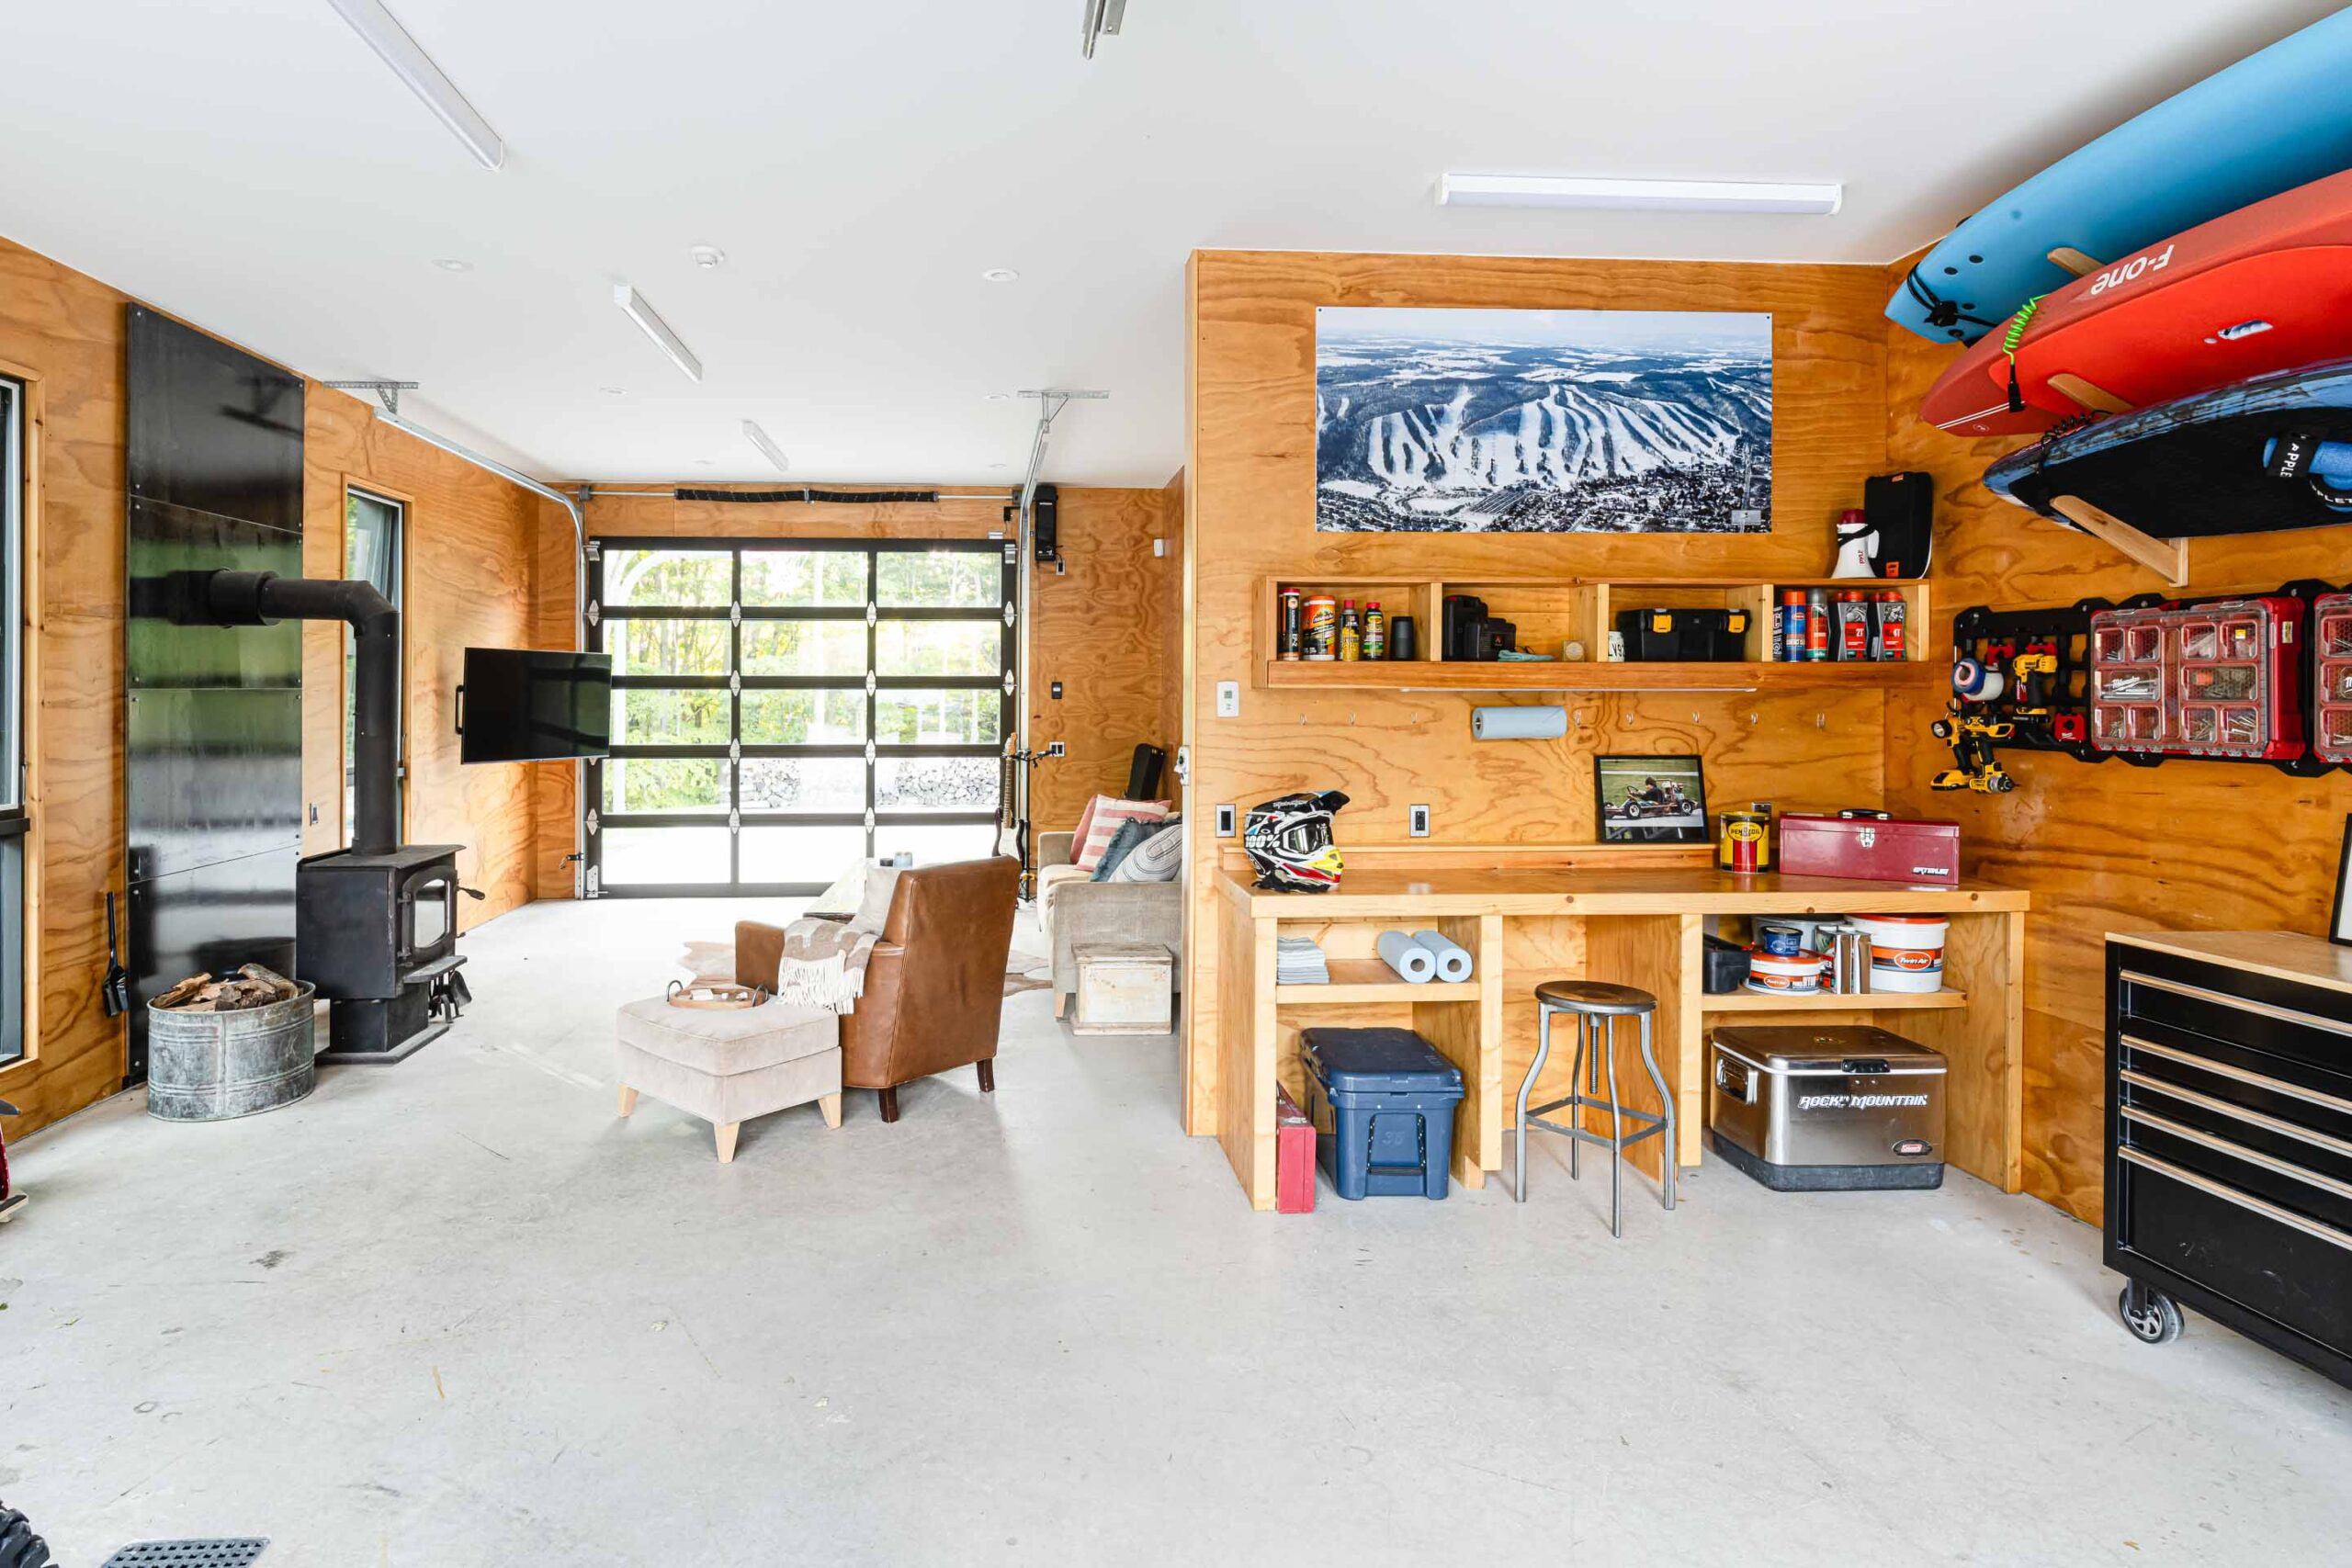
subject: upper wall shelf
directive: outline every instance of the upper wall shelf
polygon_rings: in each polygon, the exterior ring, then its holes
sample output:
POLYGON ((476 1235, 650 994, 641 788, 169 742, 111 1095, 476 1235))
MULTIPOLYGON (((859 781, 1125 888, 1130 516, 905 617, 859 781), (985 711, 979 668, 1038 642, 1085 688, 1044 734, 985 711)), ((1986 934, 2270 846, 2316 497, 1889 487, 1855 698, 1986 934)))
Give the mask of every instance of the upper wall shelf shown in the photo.
POLYGON ((1295 662, 1276 660, 1266 665, 1262 684, 1272 689, 1577 692, 1865 690, 1933 687, 1946 672, 1919 660, 1877 663, 1519 661, 1510 662, 1295 662))
POLYGON ((1487 576, 1453 580, 1304 574, 1260 580, 1253 636, 1255 683, 1262 688, 1336 690, 1579 692, 1758 691, 1927 688, 1946 676, 1929 627, 1930 594, 1926 581, 1791 577, 1580 579, 1487 576), (1897 590, 1906 604, 1906 660, 1888 662, 1784 662, 1768 659, 1775 589, 1897 590), (1412 615, 1424 658, 1415 660, 1304 661, 1280 660, 1280 591, 1293 583, 1308 592, 1381 604, 1388 616, 1412 615), (1717 662, 1610 661, 1605 655, 1616 612, 1640 608, 1743 609, 1750 613, 1744 660, 1717 662), (1489 614, 1517 626, 1521 648, 1555 656, 1542 661, 1447 661, 1439 658, 1442 604, 1451 593, 1470 593, 1487 602, 1489 614), (1584 658, 1559 657, 1569 645, 1581 645, 1584 658))

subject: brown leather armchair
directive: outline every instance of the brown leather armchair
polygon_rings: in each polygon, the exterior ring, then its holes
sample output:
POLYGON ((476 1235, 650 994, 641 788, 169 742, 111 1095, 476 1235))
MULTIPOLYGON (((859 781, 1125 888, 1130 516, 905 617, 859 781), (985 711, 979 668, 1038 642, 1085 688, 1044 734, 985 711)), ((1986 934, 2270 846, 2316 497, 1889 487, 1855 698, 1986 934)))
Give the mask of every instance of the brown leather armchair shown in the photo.
MULTIPOLYGON (((880 939, 873 950, 856 1010, 840 1020, 843 1087, 877 1089, 883 1122, 898 1121, 898 1086, 968 1064, 976 1065, 981 1090, 991 1091, 1020 869, 1017 859, 1001 857, 915 868, 899 874, 880 939)), ((782 929, 746 920, 736 925, 736 976, 739 984, 774 986, 782 953, 782 929)))

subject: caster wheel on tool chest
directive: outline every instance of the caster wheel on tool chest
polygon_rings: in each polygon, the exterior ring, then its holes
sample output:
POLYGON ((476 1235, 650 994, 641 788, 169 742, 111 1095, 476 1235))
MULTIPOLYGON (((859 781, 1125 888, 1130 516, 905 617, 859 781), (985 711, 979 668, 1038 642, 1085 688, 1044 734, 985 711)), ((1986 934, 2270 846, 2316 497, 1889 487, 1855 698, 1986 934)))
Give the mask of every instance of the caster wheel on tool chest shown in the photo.
POLYGON ((2126 1286, 2119 1297, 2118 1309, 2122 1323, 2133 1336, 2148 1345, 2163 1345, 2177 1339, 2183 1331, 2184 1320, 2178 1304, 2166 1292, 2134 1282, 2126 1286))

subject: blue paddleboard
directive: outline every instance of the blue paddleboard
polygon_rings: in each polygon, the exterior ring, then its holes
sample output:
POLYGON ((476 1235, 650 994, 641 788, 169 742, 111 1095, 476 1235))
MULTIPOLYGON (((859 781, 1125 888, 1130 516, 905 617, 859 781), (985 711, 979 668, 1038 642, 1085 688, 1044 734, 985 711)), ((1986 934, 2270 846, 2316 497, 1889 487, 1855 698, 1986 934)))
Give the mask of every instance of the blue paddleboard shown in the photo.
POLYGON ((2069 248, 2104 265, 2125 262, 2145 246, 2256 201, 2352 167, 2352 9, 2346 9, 2259 51, 2136 117, 2035 175, 1967 219, 1918 262, 1885 308, 1888 320, 1931 340, 1973 342, 2004 322, 2030 298, 2061 288, 2076 275, 2048 258, 2052 249, 2069 248))
POLYGON ((2052 517, 2056 498, 2075 496, 2156 537, 2194 537, 2345 524, 2351 502, 2352 455, 2352 360, 2339 360, 2272 375, 2107 418, 2005 456, 1985 471, 1984 485, 2005 499, 2052 517))

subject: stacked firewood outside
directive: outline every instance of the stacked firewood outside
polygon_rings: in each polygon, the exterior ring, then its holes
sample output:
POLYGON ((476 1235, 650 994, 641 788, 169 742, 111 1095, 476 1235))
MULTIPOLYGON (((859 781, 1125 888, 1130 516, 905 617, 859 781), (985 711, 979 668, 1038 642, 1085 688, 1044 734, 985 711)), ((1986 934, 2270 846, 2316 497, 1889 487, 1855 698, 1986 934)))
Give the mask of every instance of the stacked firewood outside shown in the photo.
POLYGON ((299 985, 262 964, 246 964, 233 976, 218 980, 207 972, 183 979, 154 999, 153 1006, 164 1010, 224 1012, 254 1009, 294 998, 301 993, 299 985))

